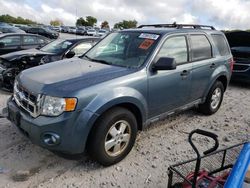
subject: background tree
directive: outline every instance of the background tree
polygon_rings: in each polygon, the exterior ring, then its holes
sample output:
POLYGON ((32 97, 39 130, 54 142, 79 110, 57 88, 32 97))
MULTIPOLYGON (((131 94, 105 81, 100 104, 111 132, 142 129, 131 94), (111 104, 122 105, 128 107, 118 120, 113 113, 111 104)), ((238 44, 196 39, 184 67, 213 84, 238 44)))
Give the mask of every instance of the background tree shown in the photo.
POLYGON ((87 20, 86 22, 85 19, 81 17, 77 19, 76 24, 78 26, 88 26, 87 20))
POLYGON ((83 17, 78 18, 76 22, 76 25, 79 26, 92 26, 92 27, 97 23, 97 19, 96 18, 91 16, 87 16, 85 20, 83 17))
POLYGON ((5 15, 1 15, 0 18, 0 22, 10 23, 17 24, 35 24, 37 23, 33 21, 28 19, 25 19, 21 17, 16 17, 18 18, 9 15, 7 14, 5 15))
POLYGON ((104 29, 109 29, 110 27, 108 22, 107 21, 103 21, 101 24, 101 28, 104 29))
POLYGON ((97 19, 96 18, 91 16, 87 16, 86 19, 86 20, 88 24, 88 25, 93 27, 97 22, 97 19))
POLYGON ((56 20, 51 20, 50 23, 50 25, 55 26, 59 26, 63 25, 62 21, 58 19, 54 19, 56 20))
POLYGON ((119 22, 114 25, 114 28, 119 29, 126 29, 133 28, 137 27, 137 23, 139 23, 135 20, 124 20, 121 22, 119 22))

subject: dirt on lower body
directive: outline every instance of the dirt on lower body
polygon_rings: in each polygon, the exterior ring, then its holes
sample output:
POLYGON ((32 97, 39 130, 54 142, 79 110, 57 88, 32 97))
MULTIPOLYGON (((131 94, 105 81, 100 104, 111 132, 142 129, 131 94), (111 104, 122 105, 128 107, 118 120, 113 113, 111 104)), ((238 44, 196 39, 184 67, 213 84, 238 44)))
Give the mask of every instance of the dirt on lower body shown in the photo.
MULTIPOLYGON (((22 188, 31 187, 117 187, 166 187, 168 180, 167 170, 170 165, 196 157, 196 156, 187 140, 188 134, 191 130, 199 128, 207 130, 215 133, 219 136, 220 148, 224 148, 245 141, 250 140, 250 86, 244 85, 235 84, 230 85, 224 96, 224 100, 220 109, 217 113, 211 116, 205 116, 198 113, 194 110, 189 110, 179 114, 175 115, 157 123, 152 124, 148 129, 138 134, 136 143, 133 149, 127 157, 119 163, 110 167, 103 167, 89 159, 87 155, 81 155, 69 157, 63 157, 32 144, 29 140, 22 135, 9 121, 4 118, 0 119, 0 187, 22 188)), ((199 147, 205 150, 213 143, 207 139, 198 138, 199 147)), ((5 106, 6 101, 9 96, 7 93, 0 93, 0 108, 5 106)))

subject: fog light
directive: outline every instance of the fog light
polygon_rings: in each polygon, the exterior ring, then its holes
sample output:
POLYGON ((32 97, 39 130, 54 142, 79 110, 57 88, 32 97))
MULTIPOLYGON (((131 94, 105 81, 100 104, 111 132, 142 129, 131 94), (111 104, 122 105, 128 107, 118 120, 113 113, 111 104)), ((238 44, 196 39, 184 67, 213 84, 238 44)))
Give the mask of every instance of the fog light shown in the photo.
POLYGON ((58 145, 60 142, 60 136, 54 133, 46 133, 44 134, 43 135, 43 141, 46 145, 51 146, 58 145))

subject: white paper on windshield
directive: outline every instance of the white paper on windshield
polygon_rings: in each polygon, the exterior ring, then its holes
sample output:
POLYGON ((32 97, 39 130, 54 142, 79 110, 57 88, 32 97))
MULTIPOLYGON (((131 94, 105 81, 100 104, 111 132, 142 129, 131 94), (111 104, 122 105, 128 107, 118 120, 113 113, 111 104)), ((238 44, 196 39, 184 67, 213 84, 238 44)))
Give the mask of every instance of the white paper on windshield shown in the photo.
POLYGON ((143 33, 142 32, 139 36, 139 38, 149 39, 156 40, 158 39, 159 35, 155 34, 143 33))
POLYGON ((71 42, 67 41, 65 41, 64 44, 69 46, 69 45, 73 44, 71 42))

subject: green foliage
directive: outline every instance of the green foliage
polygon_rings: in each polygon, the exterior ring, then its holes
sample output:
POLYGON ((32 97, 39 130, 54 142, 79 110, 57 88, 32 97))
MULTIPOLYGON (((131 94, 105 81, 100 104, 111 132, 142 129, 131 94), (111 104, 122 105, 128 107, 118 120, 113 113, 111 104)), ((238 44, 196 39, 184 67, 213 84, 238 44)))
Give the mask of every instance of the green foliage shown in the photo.
POLYGON ((97 19, 96 18, 91 16, 87 16, 86 19, 90 27, 91 25, 92 27, 97 23, 97 19))
POLYGON ((33 21, 28 19, 25 19, 21 17, 16 17, 18 18, 9 15, 7 14, 5 15, 1 15, 0 18, 0 22, 10 23, 17 24, 35 24, 37 23, 33 21))
POLYGON ((135 20, 124 20, 121 22, 119 22, 114 25, 114 28, 117 29, 126 29, 133 28, 137 27, 137 21, 135 20))
POLYGON ((63 25, 63 22, 61 20, 57 19, 53 20, 51 20, 50 23, 50 25, 55 26, 59 26, 63 25))
POLYGON ((107 21, 103 21, 101 24, 101 28, 104 29, 109 29, 110 27, 108 22, 107 21))
POLYGON ((78 26, 92 26, 92 27, 97 23, 97 19, 91 16, 87 16, 86 19, 85 19, 81 17, 77 19, 76 24, 78 26))

